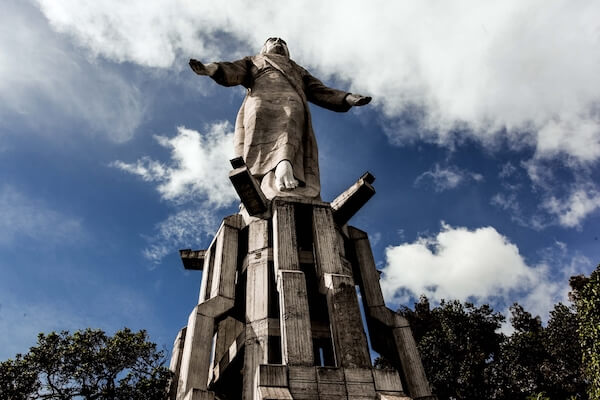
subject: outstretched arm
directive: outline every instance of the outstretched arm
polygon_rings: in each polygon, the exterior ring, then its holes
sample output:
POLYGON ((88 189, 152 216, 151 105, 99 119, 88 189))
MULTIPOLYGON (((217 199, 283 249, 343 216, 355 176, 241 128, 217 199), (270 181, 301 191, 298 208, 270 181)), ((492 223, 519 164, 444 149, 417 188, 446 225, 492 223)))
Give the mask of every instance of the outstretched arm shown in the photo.
POLYGON ((251 83, 250 73, 248 63, 249 62, 248 58, 244 58, 244 59, 232 62, 222 62, 206 64, 206 65, 195 59, 190 59, 189 64, 192 70, 197 74, 203 76, 209 76, 219 84, 225 86, 243 85, 248 88, 251 83))
POLYGON ((206 75, 210 76, 215 74, 214 73, 218 70, 218 65, 214 63, 211 63, 207 65, 202 64, 200 61, 194 59, 190 59, 189 64, 191 68, 196 74, 201 75, 206 75))
POLYGON ((311 75, 305 70, 302 71, 306 73, 303 77, 305 84, 307 99, 312 102, 322 107, 329 109, 333 111, 342 112, 348 111, 352 106, 360 106, 368 104, 371 100, 371 97, 354 94, 327 87, 319 80, 311 75))

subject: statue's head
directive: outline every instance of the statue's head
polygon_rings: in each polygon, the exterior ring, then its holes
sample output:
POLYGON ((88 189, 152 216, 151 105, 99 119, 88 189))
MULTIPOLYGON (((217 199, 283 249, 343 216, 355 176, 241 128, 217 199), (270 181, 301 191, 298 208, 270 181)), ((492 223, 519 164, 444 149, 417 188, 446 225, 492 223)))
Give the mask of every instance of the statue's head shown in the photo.
POLYGON ((267 39, 261 50, 260 54, 278 54, 283 55, 289 58, 289 51, 286 42, 280 38, 274 37, 267 39))

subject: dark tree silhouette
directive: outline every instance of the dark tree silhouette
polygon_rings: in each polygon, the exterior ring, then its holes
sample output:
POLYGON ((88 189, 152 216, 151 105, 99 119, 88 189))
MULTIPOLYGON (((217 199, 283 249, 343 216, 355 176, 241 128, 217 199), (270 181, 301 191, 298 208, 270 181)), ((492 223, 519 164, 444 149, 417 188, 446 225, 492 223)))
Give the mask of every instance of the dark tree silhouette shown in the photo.
MULTIPOLYGON (((484 399, 513 400, 546 399, 556 400, 575 399, 587 399, 586 386, 589 380, 584 376, 582 364, 582 353, 578 333, 578 315, 575 308, 560 303, 555 305, 547 326, 543 326, 539 317, 534 317, 517 303, 512 306, 510 322, 515 332, 508 336, 498 331, 505 318, 488 305, 476 306, 468 302, 442 301, 438 307, 432 307, 426 297, 421 297, 412 310, 405 307, 399 310, 409 321, 419 348, 428 378, 434 387, 434 391, 440 400, 451 399, 479 400, 484 399)), ((384 359, 380 358, 375 361, 376 367, 385 368, 390 364, 384 359)), ((599 339, 589 342, 591 346, 598 346, 599 339)), ((586 316, 586 321, 594 318, 586 316)))

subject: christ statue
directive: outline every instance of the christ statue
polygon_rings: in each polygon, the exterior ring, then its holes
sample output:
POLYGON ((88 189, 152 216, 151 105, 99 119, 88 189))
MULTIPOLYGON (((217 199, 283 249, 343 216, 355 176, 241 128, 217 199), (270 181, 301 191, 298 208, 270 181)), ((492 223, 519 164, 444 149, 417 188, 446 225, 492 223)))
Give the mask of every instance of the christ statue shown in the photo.
POLYGON ((317 147, 308 104, 310 102, 333 111, 346 112, 353 106, 367 105, 371 98, 327 87, 305 69, 290 59, 286 42, 279 38, 269 38, 258 55, 246 57, 235 62, 217 62, 204 65, 199 60, 191 59, 189 65, 196 74, 209 76, 219 84, 225 86, 243 85, 248 90, 236 119, 234 139, 235 154, 242 157, 252 174, 261 184, 261 188, 266 197, 270 199, 276 196, 296 196, 320 199, 320 184, 317 147))

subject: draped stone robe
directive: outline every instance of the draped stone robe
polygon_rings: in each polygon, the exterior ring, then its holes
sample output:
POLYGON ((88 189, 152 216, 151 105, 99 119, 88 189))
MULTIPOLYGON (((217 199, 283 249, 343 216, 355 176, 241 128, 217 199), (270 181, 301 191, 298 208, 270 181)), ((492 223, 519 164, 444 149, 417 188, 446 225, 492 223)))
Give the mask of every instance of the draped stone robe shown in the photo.
POLYGON ((248 89, 247 94, 237 115, 234 138, 235 152, 237 156, 243 157, 252 174, 261 181, 261 187, 268 199, 277 196, 300 196, 312 198, 320 198, 320 184, 317 147, 307 101, 337 112, 346 112, 352 107, 345 102, 345 98, 349 93, 327 87, 304 69, 286 56, 275 54, 262 54, 231 62, 219 62, 217 71, 210 76, 218 83, 225 86, 242 85, 248 89), (281 192, 276 187, 274 181, 274 169, 281 160, 289 160, 292 164, 295 178, 299 180, 300 186, 294 190, 281 192))

